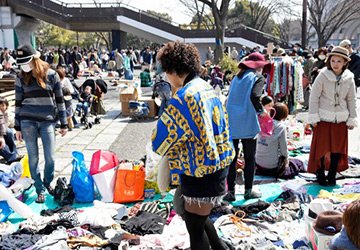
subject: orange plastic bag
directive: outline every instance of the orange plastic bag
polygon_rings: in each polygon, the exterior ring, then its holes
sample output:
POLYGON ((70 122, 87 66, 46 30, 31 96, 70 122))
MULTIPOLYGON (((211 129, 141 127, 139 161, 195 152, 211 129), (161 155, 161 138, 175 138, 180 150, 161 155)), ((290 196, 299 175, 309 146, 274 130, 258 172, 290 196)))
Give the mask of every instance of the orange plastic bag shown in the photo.
POLYGON ((116 171, 117 173, 114 194, 114 202, 118 203, 122 203, 140 201, 144 200, 144 194, 145 172, 143 169, 138 170, 125 170, 121 169, 116 171))

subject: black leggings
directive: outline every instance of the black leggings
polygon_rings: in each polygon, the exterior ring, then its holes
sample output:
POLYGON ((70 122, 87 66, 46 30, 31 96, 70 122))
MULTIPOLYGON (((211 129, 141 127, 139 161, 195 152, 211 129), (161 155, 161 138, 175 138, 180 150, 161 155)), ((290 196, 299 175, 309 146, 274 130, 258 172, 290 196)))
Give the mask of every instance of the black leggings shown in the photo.
MULTIPOLYGON (((251 190, 253 185, 254 174, 255 168, 255 162, 256 144, 257 140, 255 139, 241 139, 242 144, 243 148, 245 164, 244 171, 245 190, 251 190)), ((239 139, 233 139, 233 144, 235 149, 236 155, 233 160, 229 168, 229 172, 227 178, 228 190, 231 191, 235 191, 236 168, 237 158, 237 157, 239 153, 239 139)))
POLYGON ((215 228, 211 220, 206 216, 199 215, 185 211, 185 214, 183 215, 186 225, 188 231, 190 236, 190 245, 192 250, 209 250, 210 245, 213 250, 226 250, 227 248, 225 244, 218 236, 215 228))

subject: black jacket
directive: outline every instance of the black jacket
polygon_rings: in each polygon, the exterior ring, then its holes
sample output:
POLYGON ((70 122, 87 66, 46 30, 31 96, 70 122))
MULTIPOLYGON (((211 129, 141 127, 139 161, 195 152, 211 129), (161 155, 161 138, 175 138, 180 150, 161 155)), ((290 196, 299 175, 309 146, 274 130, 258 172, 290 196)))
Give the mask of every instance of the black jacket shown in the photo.
POLYGON ((360 54, 358 53, 353 53, 350 55, 351 61, 350 60, 349 65, 348 69, 354 74, 354 78, 356 87, 360 87, 360 54))

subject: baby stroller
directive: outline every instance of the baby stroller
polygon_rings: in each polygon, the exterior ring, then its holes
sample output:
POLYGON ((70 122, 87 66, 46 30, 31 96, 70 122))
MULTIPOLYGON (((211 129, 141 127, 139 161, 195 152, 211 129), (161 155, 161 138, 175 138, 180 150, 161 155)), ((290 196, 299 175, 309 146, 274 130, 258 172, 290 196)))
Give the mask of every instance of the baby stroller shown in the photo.
POLYGON ((80 88, 80 92, 83 92, 87 86, 91 86, 91 93, 93 96, 92 101, 89 106, 90 111, 90 115, 91 115, 95 117, 93 122, 89 120, 87 115, 83 111, 81 115, 80 113, 81 118, 80 120, 83 125, 84 123, 85 129, 90 128, 92 128, 93 124, 100 124, 100 122, 101 118, 97 115, 102 115, 106 113, 103 102, 103 94, 107 93, 107 84, 104 80, 100 79, 87 79, 82 85, 80 88))
POLYGON ((130 117, 133 119, 138 121, 139 120, 144 119, 149 116, 150 109, 149 105, 147 103, 143 102, 134 101, 130 101, 129 104, 130 117))

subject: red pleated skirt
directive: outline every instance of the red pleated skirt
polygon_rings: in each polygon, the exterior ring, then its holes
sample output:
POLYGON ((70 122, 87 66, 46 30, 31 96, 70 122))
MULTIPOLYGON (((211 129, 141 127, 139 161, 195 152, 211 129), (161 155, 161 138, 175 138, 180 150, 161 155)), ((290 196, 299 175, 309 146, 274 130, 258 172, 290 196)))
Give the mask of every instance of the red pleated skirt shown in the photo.
POLYGON ((311 144, 309 160, 308 165, 308 172, 312 173, 316 173, 316 170, 321 167, 321 158, 325 156, 325 169, 329 171, 330 161, 330 153, 340 153, 341 155, 338 165, 337 172, 345 171, 348 167, 348 129, 345 122, 341 123, 335 123, 320 121, 313 131, 313 135, 311 144))

